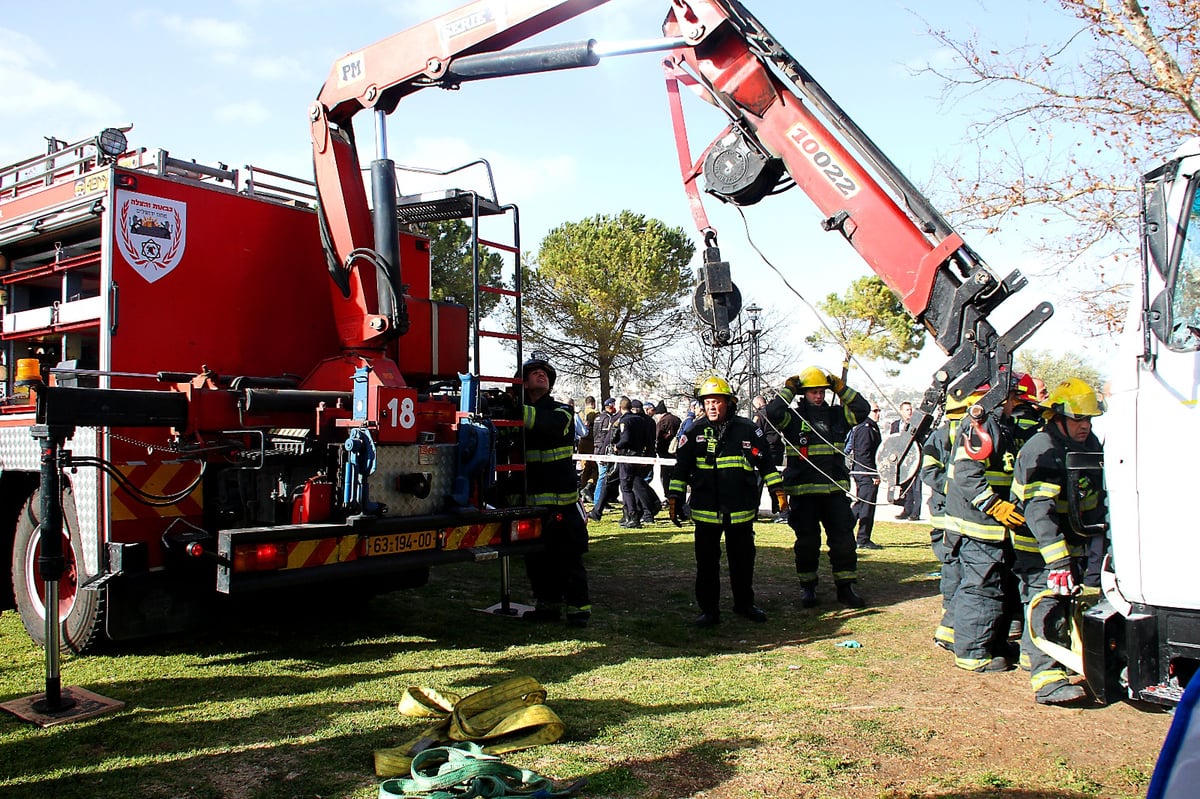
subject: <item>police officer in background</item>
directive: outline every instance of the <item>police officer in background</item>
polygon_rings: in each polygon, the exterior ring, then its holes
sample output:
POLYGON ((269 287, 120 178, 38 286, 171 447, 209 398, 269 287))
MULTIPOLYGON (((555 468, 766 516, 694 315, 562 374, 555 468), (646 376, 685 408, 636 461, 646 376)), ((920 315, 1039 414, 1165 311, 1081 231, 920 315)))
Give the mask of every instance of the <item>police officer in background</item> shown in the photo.
POLYGON ((1049 590, 1056 596, 1040 601, 1032 615, 1033 630, 1026 629, 1021 640, 1022 655, 1028 658, 1035 699, 1039 704, 1060 705, 1084 698, 1084 689, 1069 682, 1067 669, 1032 644, 1031 633, 1041 633, 1051 612, 1061 614, 1071 595, 1077 593, 1087 570, 1088 543, 1104 539, 1105 500, 1100 470, 1080 474, 1072 483, 1066 466, 1069 452, 1100 454, 1103 448, 1091 429, 1092 419, 1103 414, 1105 407, 1095 390, 1080 378, 1069 378, 1051 390, 1045 402, 1049 419, 1042 430, 1030 438, 1017 455, 1011 494, 1024 515, 1025 525, 1012 532, 1016 560, 1013 568, 1020 582, 1021 597, 1026 607, 1037 594, 1049 590))
MULTIPOLYGON (((619 466, 620 483, 624 514, 620 526, 627 528, 640 528, 646 523, 653 523, 654 514, 660 509, 661 504, 646 480, 654 470, 651 464, 621 462, 619 466)), ((621 410, 627 412, 620 416, 616 426, 615 445, 618 455, 638 457, 653 457, 654 452, 655 434, 653 421, 642 413, 642 402, 636 399, 631 400, 621 399, 621 410)))
POLYGON ((787 501, 780 487, 782 480, 772 461, 764 434, 749 420, 736 415, 736 397, 725 378, 707 377, 700 390, 704 413, 683 436, 678 446, 668 497, 670 519, 677 527, 688 485, 691 489, 691 514, 695 524, 696 600, 701 613, 694 623, 703 628, 720 623, 720 573, 721 539, 724 534, 735 613, 753 622, 766 622, 766 613, 755 605, 752 584, 756 553, 753 526, 757 513, 759 489, 755 473, 759 473, 768 489, 779 494, 778 500, 785 509, 787 501))
POLYGON ((838 600, 847 607, 862 608, 866 602, 855 590, 857 575, 857 555, 853 530, 855 523, 848 498, 849 478, 843 451, 847 432, 869 416, 871 404, 837 376, 811 365, 786 381, 785 386, 767 406, 766 416, 787 441, 787 463, 783 476, 783 487, 790 501, 789 522, 796 536, 794 547, 796 568, 801 586, 801 605, 809 609, 818 603, 816 592, 821 542, 821 527, 824 527, 838 600), (842 402, 838 407, 826 403, 825 392, 832 389, 842 402), (793 398, 798 398, 797 408, 791 408, 793 398))
POLYGON ((573 459, 574 415, 568 406, 554 400, 550 394, 556 380, 556 371, 544 356, 536 353, 522 365, 524 403, 523 412, 526 446, 526 477, 529 504, 546 507, 548 513, 541 530, 545 551, 525 556, 526 570, 537 605, 524 616, 535 620, 559 620, 565 608, 567 624, 579 627, 587 626, 591 613, 587 575, 582 556, 588 549, 587 526, 578 496, 576 472, 573 459))
MULTIPOLYGON (((604 507, 616 497, 617 473, 616 464, 609 461, 600 461, 592 508, 588 516, 594 521, 600 521, 604 507)), ((594 449, 596 455, 612 455, 613 434, 617 419, 616 410, 616 400, 610 397, 604 400, 602 411, 596 416, 593 425, 594 449)))

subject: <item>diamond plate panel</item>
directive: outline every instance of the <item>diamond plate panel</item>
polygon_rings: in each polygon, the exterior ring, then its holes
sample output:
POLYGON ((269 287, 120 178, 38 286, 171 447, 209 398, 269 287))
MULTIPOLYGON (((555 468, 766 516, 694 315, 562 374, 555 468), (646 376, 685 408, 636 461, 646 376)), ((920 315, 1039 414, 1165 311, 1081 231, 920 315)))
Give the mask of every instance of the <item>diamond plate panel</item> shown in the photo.
MULTIPOLYGON (((98 517, 99 505, 100 471, 90 467, 64 476, 71 484, 78 517, 86 577, 94 575, 100 570, 101 531, 103 527, 98 517)), ((0 428, 0 471, 40 472, 41 457, 39 444, 32 436, 28 426, 0 428)), ((79 428, 65 446, 73 454, 79 456, 95 456, 99 450, 98 445, 100 434, 96 428, 79 428)))
POLYGON ((370 482, 370 500, 388 505, 388 515, 393 516, 419 515, 439 512, 444 509, 444 497, 451 492, 457 448, 455 444, 399 444, 395 445, 378 445, 376 457, 377 469, 370 482), (409 494, 399 492, 395 488, 395 477, 415 472, 423 472, 431 474, 431 490, 427 498, 419 499, 409 494))

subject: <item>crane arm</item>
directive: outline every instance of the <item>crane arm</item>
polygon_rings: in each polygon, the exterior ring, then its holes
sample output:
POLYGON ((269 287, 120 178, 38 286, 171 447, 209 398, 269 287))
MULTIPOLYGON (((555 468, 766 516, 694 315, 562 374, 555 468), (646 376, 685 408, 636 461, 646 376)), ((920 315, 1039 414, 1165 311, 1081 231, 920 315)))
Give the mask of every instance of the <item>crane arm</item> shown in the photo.
MULTIPOLYGON (((494 53, 604 3, 608 0, 478 0, 347 55, 336 61, 309 112, 315 176, 323 242, 331 275, 336 324, 344 349, 376 348, 400 333, 390 310, 400 286, 399 264, 378 257, 372 219, 355 145, 352 118, 363 109, 389 115, 404 97, 428 86, 452 86, 458 81, 483 75, 454 75, 450 66, 457 60, 494 53)), ((550 61, 540 66, 541 70, 578 65, 550 61)), ((519 71, 534 71, 522 63, 519 71)))
MULTIPOLYGON (((1027 283, 1017 271, 1001 279, 971 250, 925 197, 738 0, 673 0, 663 31, 686 41, 665 65, 669 83, 676 78, 701 85, 708 98, 730 116, 731 126, 711 144, 704 158, 707 191, 726 201, 746 206, 777 190, 784 172, 819 208, 824 229, 840 233, 879 277, 897 294, 907 311, 922 323, 948 358, 910 424, 905 450, 928 433, 936 409, 947 394, 961 398, 988 382, 992 388, 980 403, 988 410, 1002 404, 1008 393, 1012 352, 1054 312, 1049 303, 1042 303, 1003 336, 986 319, 993 309, 1027 283)), ((684 183, 695 180, 694 169, 684 171, 684 183)))

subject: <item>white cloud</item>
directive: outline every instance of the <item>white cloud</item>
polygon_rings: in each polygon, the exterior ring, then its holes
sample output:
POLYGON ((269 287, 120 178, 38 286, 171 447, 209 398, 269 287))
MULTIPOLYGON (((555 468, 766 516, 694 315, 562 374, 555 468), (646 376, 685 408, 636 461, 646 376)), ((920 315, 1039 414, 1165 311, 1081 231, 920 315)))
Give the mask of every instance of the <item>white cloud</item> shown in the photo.
POLYGON ((248 26, 239 22, 232 22, 203 17, 189 18, 171 15, 161 17, 161 23, 167 30, 183 35, 190 43, 220 51, 243 50, 251 44, 251 36, 248 26))
POLYGON ((44 51, 27 36, 0 27, 0 105, 5 115, 5 134, 0 140, 0 164, 17 161, 35 154, 44 137, 52 135, 77 140, 105 126, 121 123, 121 106, 111 97, 83 87, 73 80, 59 79, 54 76, 54 64, 44 51))
POLYGON ((238 103, 226 104, 216 109, 215 114, 216 119, 222 122, 249 124, 260 124, 271 118, 271 114, 262 103, 255 101, 248 101, 238 103))
MULTIPOLYGON (((444 139, 416 139, 402 152, 393 152, 391 157, 399 163, 431 169, 450 170, 481 158, 488 160, 493 172, 499 201, 520 203, 565 190, 577 181, 579 171, 576 158, 570 155, 548 152, 536 155, 481 151, 464 140, 448 138, 444 139)), ((443 178, 419 174, 401 173, 399 177, 401 194, 409 194, 443 188, 471 189, 490 196, 491 189, 486 180, 486 171, 481 165, 443 178)))
POLYGON ((299 74, 304 74, 305 69, 297 59, 287 56, 272 57, 260 56, 251 60, 249 72, 252 77, 263 80, 279 80, 293 77, 299 74))
POLYGON ((49 60, 43 49, 30 36, 0 27, 0 66, 9 66, 23 68, 28 68, 33 63, 45 63, 49 60))

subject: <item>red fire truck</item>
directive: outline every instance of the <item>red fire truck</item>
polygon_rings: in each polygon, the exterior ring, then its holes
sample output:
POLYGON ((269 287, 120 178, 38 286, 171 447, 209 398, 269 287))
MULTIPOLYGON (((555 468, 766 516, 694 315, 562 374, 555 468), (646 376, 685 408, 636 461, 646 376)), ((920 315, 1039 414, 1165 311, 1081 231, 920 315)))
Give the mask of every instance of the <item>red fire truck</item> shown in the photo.
MULTIPOLYGON (((214 596, 313 583, 334 592, 348 585, 378 591, 424 583, 430 566, 453 561, 503 559, 507 606, 507 558, 540 546, 540 510, 524 505, 520 421, 510 421, 512 402, 490 403, 515 383, 512 363, 493 376, 469 375, 469 348, 485 335, 460 303, 431 300, 429 240, 405 223, 465 217, 478 229, 479 215, 515 216, 515 210, 472 191, 449 191, 393 203, 389 257, 404 264, 403 281, 379 279, 379 299, 362 300, 357 275, 346 299, 347 272, 363 271, 370 286, 388 271, 372 254, 357 253, 330 278, 312 184, 253 167, 235 170, 175 159, 163 150, 129 149, 122 128, 72 143, 52 141, 49 151, 0 169, 0 282, 5 294, 2 329, 5 375, 0 416, 0 542, 12 555, 11 586, 0 587, 0 602, 13 601, 33 639, 44 640, 45 600, 40 573, 40 492, 48 441, 60 443, 64 567, 58 598, 64 648, 82 652, 102 636, 121 639, 179 629, 204 617, 214 596)), ((489 242, 492 249, 516 257, 516 243, 489 242)))

